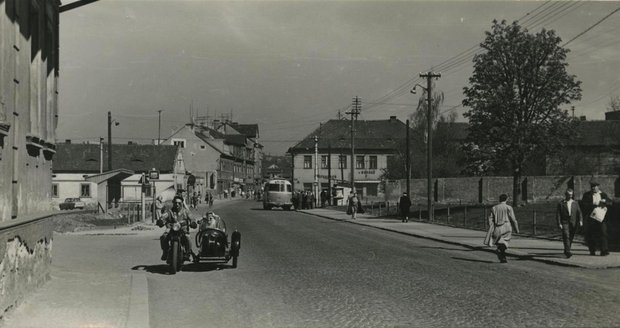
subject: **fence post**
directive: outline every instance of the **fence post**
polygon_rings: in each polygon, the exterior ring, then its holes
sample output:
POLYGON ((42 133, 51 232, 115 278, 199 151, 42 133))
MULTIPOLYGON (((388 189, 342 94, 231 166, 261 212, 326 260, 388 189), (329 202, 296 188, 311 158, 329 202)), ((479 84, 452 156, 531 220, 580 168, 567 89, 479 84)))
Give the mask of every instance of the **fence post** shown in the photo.
POLYGON ((372 216, 373 214, 374 216, 374 201, 371 201, 371 212, 370 210, 372 216))
POLYGON ((463 227, 466 227, 467 213, 467 205, 465 205, 464 210, 463 223, 463 227))
POLYGON ((389 201, 387 201, 386 204, 386 216, 389 216, 390 214, 390 208, 389 201))
POLYGON ((378 211, 379 215, 377 216, 381 217, 381 202, 379 202, 378 205, 378 211))
POLYGON ((488 228, 487 210, 487 209, 486 205, 483 205, 484 213, 483 221, 484 223, 485 230, 489 229, 488 228))
POLYGON ((447 207, 447 213, 446 224, 449 225, 450 221, 450 205, 448 202, 447 207))
POLYGON ((537 220, 537 215, 536 210, 533 210, 533 215, 532 226, 533 236, 536 236, 537 232, 536 230, 537 220))

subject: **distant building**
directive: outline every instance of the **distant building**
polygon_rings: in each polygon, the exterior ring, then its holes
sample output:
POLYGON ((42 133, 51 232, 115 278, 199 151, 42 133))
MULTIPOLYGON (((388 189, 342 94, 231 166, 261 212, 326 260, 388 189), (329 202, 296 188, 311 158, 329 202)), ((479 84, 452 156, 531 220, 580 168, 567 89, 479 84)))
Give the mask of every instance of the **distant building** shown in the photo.
POLYGON ((277 177, 285 179, 290 180, 292 176, 292 171, 291 167, 292 165, 290 156, 264 155, 262 172, 263 170, 263 179, 267 180, 268 179, 276 178, 277 177))
MULTIPOLYGON (((620 174, 620 112, 607 112, 605 120, 588 121, 582 116, 576 123, 576 128, 574 132, 574 139, 569 141, 554 155, 533 156, 534 158, 528 165, 526 174, 533 175, 616 175, 620 174)), ((456 123, 438 123, 437 130, 449 131, 448 135, 451 142, 462 144, 467 139, 469 123, 464 122, 456 123)), ((509 170, 499 174, 510 174, 509 170)))
POLYGON ((162 145, 112 144, 112 162, 114 170, 101 172, 101 163, 107 163, 107 149, 102 150, 98 144, 74 144, 67 143, 56 145, 57 153, 53 167, 53 174, 51 191, 53 204, 57 205, 66 198, 80 197, 87 204, 94 208, 98 207, 105 208, 106 204, 117 202, 141 200, 141 182, 142 173, 148 174, 154 167, 159 173, 159 179, 152 181, 145 190, 146 196, 151 201, 155 195, 164 195, 167 200, 171 200, 176 190, 186 188, 187 179, 182 154, 177 146, 162 145))
POLYGON ((243 190, 255 189, 261 179, 262 146, 258 141, 258 124, 242 124, 227 122, 214 122, 212 127, 205 124, 187 124, 173 133, 169 138, 165 139, 164 144, 179 146, 184 157, 188 174, 195 176, 197 186, 205 185, 204 191, 220 193, 227 189, 234 189, 239 188, 243 190))
MULTIPOLYGON (((351 153, 350 120, 330 120, 322 125, 288 150, 292 157, 293 177, 293 182, 295 190, 313 190, 315 165, 318 165, 318 181, 321 189, 328 189, 330 179, 332 184, 350 185, 351 163, 351 153), (318 163, 315 163, 315 136, 318 137, 318 163)), ((388 120, 358 120, 355 124, 355 158, 353 171, 355 175, 355 188, 362 197, 381 197, 383 193, 381 187, 383 169, 387 168, 388 158, 396 154, 399 142, 406 138, 406 125, 392 115, 388 120)))

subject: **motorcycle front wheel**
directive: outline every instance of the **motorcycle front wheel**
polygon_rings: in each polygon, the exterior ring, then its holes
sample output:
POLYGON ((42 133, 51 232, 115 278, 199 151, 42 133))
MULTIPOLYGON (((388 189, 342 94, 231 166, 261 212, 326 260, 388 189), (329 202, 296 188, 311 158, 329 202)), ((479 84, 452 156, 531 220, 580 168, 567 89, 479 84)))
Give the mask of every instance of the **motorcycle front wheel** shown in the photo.
POLYGON ((175 275, 178 270, 178 266, 179 260, 178 262, 179 256, 179 242, 177 241, 173 241, 172 246, 172 250, 171 269, 171 273, 175 275))

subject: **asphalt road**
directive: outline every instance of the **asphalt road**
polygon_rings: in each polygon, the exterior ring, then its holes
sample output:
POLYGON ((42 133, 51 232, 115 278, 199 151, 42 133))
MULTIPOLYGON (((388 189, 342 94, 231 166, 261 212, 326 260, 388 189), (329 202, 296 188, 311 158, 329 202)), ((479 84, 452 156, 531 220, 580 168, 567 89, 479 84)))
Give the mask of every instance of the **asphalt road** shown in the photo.
POLYGON ((238 229, 243 234, 238 269, 191 264, 175 275, 168 275, 166 266, 159 259, 158 231, 130 236, 64 236, 57 241, 61 249, 93 248, 98 250, 99 260, 87 259, 82 264, 59 258, 56 265, 89 265, 92 271, 102 270, 107 276, 145 270, 148 283, 150 325, 154 327, 338 327, 484 326, 571 326, 604 327, 620 325, 620 275, 618 270, 591 270, 557 266, 525 260, 514 260, 501 265, 493 254, 293 212, 262 210, 260 203, 249 201, 236 201, 224 204, 216 212, 226 220, 229 230, 238 229))

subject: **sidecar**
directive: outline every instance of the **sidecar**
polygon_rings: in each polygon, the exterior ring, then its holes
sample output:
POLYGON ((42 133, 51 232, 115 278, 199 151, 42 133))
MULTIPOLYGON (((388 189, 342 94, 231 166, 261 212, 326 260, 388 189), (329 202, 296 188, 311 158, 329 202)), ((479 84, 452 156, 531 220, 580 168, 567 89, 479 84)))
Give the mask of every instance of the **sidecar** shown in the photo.
POLYGON ((231 234, 230 241, 227 233, 225 221, 216 215, 215 218, 216 222, 215 226, 207 226, 205 218, 199 222, 199 230, 196 235, 196 244, 198 248, 198 253, 195 262, 202 263, 212 263, 217 264, 228 263, 232 258, 232 267, 236 269, 237 265, 240 247, 241 233, 236 230, 231 234))

